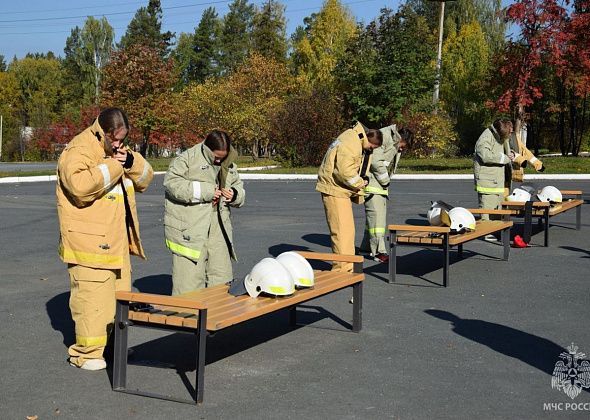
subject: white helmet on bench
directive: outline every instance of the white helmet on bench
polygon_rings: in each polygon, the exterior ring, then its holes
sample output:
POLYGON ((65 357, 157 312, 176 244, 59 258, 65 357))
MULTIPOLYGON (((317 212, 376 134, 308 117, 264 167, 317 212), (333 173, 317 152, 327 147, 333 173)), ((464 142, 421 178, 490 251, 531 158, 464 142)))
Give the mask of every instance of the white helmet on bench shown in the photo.
POLYGON ((285 267, 273 258, 264 258, 253 267, 250 273, 246 275, 244 282, 248 294, 252 297, 256 297, 262 292, 272 295, 279 296, 285 296, 293 294, 295 290, 293 279, 285 267))
POLYGON ((560 191, 556 187, 552 186, 545 186, 538 195, 539 200, 545 202, 549 202, 562 203, 562 195, 560 191))
POLYGON ((466 231, 471 231, 475 230, 476 226, 475 216, 470 212, 466 209, 462 207, 455 207, 448 212, 444 210, 441 213, 441 219, 444 225, 449 226, 452 232, 459 233, 466 231))
POLYGON ((287 269, 293 280, 296 287, 312 287, 314 284, 314 274, 313 269, 306 259, 298 253, 293 251, 289 251, 283 253, 276 257, 276 260, 287 269))
POLYGON ((441 219, 441 210, 445 210, 448 211, 452 209, 452 206, 442 201, 433 201, 429 210, 427 213, 427 218, 431 226, 443 226, 443 223, 441 219))
POLYGON ((514 202, 526 202, 531 200, 531 193, 530 193, 524 189, 518 187, 513 190, 513 192, 506 199, 507 201, 514 202))

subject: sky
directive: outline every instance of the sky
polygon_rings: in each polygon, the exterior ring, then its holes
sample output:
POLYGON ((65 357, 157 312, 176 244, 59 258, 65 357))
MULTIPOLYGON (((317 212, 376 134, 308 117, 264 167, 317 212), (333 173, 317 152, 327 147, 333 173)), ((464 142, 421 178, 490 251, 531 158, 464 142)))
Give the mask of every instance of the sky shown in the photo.
MULTIPOLYGON (((74 26, 83 27, 87 16, 101 17, 105 15, 115 32, 115 42, 119 41, 138 8, 148 5, 148 0, 135 1, 95 0, 20 0, 16 1, 0 0, 0 55, 4 55, 7 64, 15 57, 22 58, 28 53, 46 53, 50 50, 55 54, 63 57, 66 40, 74 26)), ((182 32, 193 32, 206 8, 214 6, 219 16, 225 15, 232 0, 161 0, 163 12, 162 31, 170 31, 178 34, 182 32)), ((286 8, 285 15, 287 19, 287 31, 289 35, 302 23, 304 18, 320 10, 324 0, 279 0, 286 8)), ((397 9, 400 0, 340 0, 350 11, 357 21, 369 22, 378 16, 381 8, 386 7, 397 9)), ((250 3, 261 5, 265 0, 250 0, 250 3)))

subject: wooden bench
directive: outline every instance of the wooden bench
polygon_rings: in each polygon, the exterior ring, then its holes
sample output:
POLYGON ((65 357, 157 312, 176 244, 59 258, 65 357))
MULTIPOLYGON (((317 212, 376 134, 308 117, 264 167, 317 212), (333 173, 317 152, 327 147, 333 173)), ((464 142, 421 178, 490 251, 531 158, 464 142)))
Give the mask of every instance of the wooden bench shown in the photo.
POLYGON ((582 198, 583 191, 579 190, 561 190, 564 202, 552 205, 546 202, 533 202, 531 218, 527 219, 525 216, 525 202, 513 202, 505 201, 501 203, 503 209, 511 211, 511 216, 524 218, 525 228, 530 232, 532 229, 532 218, 536 217, 540 223, 543 223, 544 231, 544 245, 546 248, 549 244, 549 219, 574 208, 576 209, 576 229, 581 230, 581 209, 584 202, 582 198))
POLYGON ((490 234, 501 232, 503 247, 503 259, 508 261, 510 249, 510 229, 514 222, 507 220, 511 211, 501 210, 479 209, 467 209, 474 214, 493 214, 500 215, 504 220, 477 221, 475 231, 458 234, 451 234, 449 227, 409 225, 388 225, 389 235, 389 283, 394 283, 396 279, 397 263, 397 246, 402 245, 413 245, 417 246, 443 248, 443 286, 447 288, 449 281, 449 261, 450 247, 458 246, 458 255, 461 259, 463 255, 463 244, 490 234))
POLYGON ((306 252, 298 252, 308 260, 338 261, 354 263, 354 273, 347 273, 332 271, 314 270, 315 280, 314 287, 296 290, 293 295, 285 297, 260 296, 252 299, 249 295, 237 296, 230 295, 226 284, 203 289, 177 296, 170 296, 133 292, 116 292, 115 342, 113 376, 113 390, 121 392, 186 403, 197 404, 203 401, 206 346, 206 335, 240 323, 287 308, 291 325, 296 324, 296 305, 349 287, 353 287, 353 318, 351 328, 353 332, 359 332, 362 327, 362 285, 364 280, 362 256, 341 255, 306 252), (193 400, 179 399, 164 395, 135 390, 127 389, 126 384, 128 337, 128 331, 130 326, 137 326, 192 333, 196 335, 196 384, 192 396, 193 400))

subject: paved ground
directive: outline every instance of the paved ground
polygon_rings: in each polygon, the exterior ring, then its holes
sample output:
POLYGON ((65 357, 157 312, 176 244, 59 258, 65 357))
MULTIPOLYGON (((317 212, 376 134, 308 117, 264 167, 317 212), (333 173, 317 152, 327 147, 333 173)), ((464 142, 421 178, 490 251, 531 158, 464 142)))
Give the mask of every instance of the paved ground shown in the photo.
MULTIPOLYGON (((512 249, 509 263, 497 259, 503 253, 500 246, 480 241, 466 246, 465 259, 452 262, 450 288, 437 287, 443 273, 438 252, 401 247, 399 284, 387 285, 384 265, 366 262, 367 279, 364 290, 364 328, 360 334, 346 332, 339 317, 347 323, 352 316, 348 290, 319 300, 304 308, 300 319, 311 326, 290 330, 286 311, 226 330, 208 339, 208 355, 205 376, 205 403, 198 407, 111 392, 110 372, 82 372, 66 365, 66 347, 73 341, 73 327, 67 304, 69 295, 66 270, 56 254, 58 235, 53 182, 40 183, 0 185, 0 375, 0 419, 24 419, 35 414, 41 419, 158 419, 195 418, 426 419, 484 419, 589 418, 590 390, 583 391, 574 401, 551 387, 551 374, 561 352, 573 342, 590 355, 589 301, 590 241, 590 206, 584 206, 582 231, 574 230, 574 212, 556 218, 551 229, 551 248, 512 249), (544 403, 573 403, 588 411, 544 411, 544 403)), ((247 206, 234 212, 235 237, 240 258, 234 273, 242 278, 260 258, 289 249, 329 250, 329 242, 321 202, 312 182, 277 182, 247 181, 247 206)), ((156 358, 159 367, 130 367, 129 385, 168 392, 181 398, 188 395, 179 374, 194 378, 192 336, 131 330, 136 362, 156 358)), ((141 291, 167 293, 171 290, 170 257, 163 244, 163 199, 162 176, 157 176, 148 192, 138 197, 143 240, 150 260, 134 260, 134 286, 141 291)), ((399 181, 392 188, 389 220, 393 223, 409 222, 426 213, 430 200, 443 199, 455 205, 475 206, 476 202, 471 181, 399 181)), ((590 181, 558 181, 557 187, 590 191, 590 181)), ((355 209, 358 229, 362 226, 362 206, 355 209)), ((537 232, 532 242, 542 244, 542 234, 537 232)))

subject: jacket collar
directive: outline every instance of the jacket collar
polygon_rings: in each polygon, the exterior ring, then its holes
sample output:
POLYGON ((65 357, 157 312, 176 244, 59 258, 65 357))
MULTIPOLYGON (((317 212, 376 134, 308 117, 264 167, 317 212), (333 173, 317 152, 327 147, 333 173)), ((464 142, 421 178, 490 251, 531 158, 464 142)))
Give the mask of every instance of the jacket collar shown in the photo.
POLYGON ((490 125, 489 129, 493 135, 497 142, 502 143, 504 142, 502 141, 499 134, 496 130, 493 125, 490 125))
POLYGON ((104 141, 105 135, 104 131, 100 125, 97 118, 94 122, 90 127, 90 129, 92 133, 97 139, 100 142, 101 146, 104 146, 104 141))

